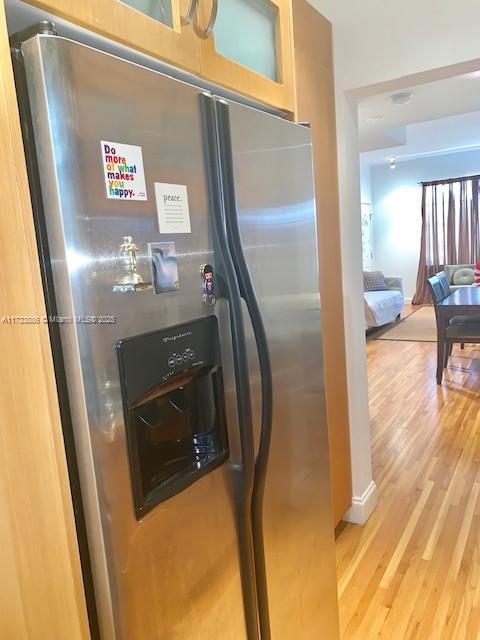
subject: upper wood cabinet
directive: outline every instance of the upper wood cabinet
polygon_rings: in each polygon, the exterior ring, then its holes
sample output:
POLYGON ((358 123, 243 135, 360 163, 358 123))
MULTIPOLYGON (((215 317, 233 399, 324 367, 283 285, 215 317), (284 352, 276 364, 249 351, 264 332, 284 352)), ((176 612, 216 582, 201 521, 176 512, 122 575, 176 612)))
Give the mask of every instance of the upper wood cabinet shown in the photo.
POLYGON ((30 3, 72 22, 174 65, 198 74, 200 70, 200 57, 198 38, 192 24, 194 18, 195 0, 28 0, 30 3), (192 19, 188 20, 191 7, 192 19))
POLYGON ((200 53, 201 75, 213 82, 227 87, 270 105, 290 112, 294 112, 294 86, 291 0, 199 0, 195 26, 200 39, 200 53))
POLYGON ((30 3, 77 24, 205 78, 210 81, 274 107, 294 112, 293 42, 291 0, 26 0, 30 3))

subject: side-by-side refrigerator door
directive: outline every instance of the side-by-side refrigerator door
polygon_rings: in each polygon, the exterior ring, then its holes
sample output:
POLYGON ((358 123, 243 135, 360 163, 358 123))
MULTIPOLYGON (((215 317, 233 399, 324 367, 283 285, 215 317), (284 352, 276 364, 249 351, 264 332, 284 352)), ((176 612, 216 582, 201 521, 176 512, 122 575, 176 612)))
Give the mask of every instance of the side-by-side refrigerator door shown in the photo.
POLYGON ((80 477, 102 640, 245 640, 247 636, 243 604, 234 479, 240 462, 228 453, 239 437, 224 423, 222 370, 228 365, 220 350, 219 321, 226 300, 215 301, 216 262, 209 199, 209 182, 205 159, 205 135, 199 90, 142 67, 59 37, 37 36, 22 44, 42 203, 36 210, 39 232, 44 227, 45 284, 55 292, 48 305, 59 315, 52 329, 59 330, 80 477))
POLYGON ((242 105, 217 99, 216 106, 228 236, 245 301, 244 308, 257 461, 252 515, 262 638, 283 639, 339 638, 338 613, 322 350, 322 334, 311 138, 309 129, 242 105))

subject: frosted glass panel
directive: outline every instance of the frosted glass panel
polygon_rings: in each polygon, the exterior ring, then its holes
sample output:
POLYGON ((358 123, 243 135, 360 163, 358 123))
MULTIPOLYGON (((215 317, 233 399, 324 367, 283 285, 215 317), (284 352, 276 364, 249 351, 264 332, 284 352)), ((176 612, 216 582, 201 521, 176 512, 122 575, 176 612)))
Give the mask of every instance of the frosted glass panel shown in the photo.
POLYGON ((266 0, 218 0, 218 13, 214 31, 215 48, 218 53, 232 60, 273 80, 278 81, 276 37, 277 7, 266 0))
POLYGON ((171 0, 122 0, 123 4, 127 5, 168 26, 173 27, 172 11, 171 0))

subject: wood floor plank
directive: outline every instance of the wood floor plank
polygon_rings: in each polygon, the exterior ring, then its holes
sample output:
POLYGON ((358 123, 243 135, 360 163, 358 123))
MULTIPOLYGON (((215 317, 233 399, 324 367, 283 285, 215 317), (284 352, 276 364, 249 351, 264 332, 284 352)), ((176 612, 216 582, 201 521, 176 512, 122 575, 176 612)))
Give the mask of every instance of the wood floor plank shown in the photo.
POLYGON ((367 344, 369 372, 369 389, 374 477, 379 490, 378 507, 364 528, 347 524, 337 536, 337 564, 342 640, 480 640, 480 349, 475 344, 461 351, 456 346, 441 387, 435 381, 436 347, 434 343, 401 342, 369 340, 367 344))
POLYGON ((464 516, 455 547, 451 567, 452 578, 456 581, 460 567, 460 566, 465 550, 467 539, 470 533, 473 519, 474 510, 478 499, 480 484, 476 482, 473 485, 464 514, 464 516))
POLYGON ((427 501, 434 486, 433 482, 428 480, 410 517, 392 556, 386 570, 380 583, 380 588, 388 588, 392 579, 396 572, 419 519, 422 515, 427 501))

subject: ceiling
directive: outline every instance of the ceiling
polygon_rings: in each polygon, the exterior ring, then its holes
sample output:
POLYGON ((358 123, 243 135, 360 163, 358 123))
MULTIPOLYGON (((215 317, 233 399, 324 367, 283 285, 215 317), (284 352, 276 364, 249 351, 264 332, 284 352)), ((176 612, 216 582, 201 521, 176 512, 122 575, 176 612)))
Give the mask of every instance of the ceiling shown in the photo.
POLYGON ((472 73, 402 89, 403 92, 412 94, 412 100, 406 104, 397 105, 392 102, 391 93, 379 94, 360 100, 358 104, 360 147, 363 162, 367 164, 380 164, 387 161, 389 156, 396 156, 399 161, 443 153, 457 152, 462 150, 480 148, 480 72, 472 73))

